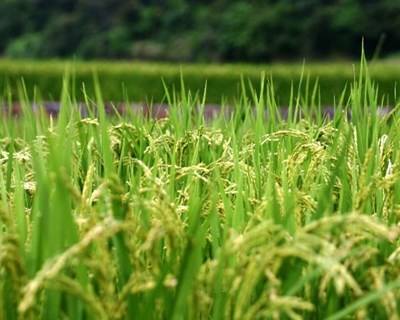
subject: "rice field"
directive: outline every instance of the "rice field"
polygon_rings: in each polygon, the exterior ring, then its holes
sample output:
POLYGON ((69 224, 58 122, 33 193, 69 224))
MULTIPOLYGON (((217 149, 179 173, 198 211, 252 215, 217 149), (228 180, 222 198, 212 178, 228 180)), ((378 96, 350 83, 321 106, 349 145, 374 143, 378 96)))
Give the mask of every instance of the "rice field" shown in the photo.
POLYGON ((34 98, 20 85, 17 91, 23 115, 19 117, 1 116, 0 136, 0 319, 342 319, 400 319, 400 125, 397 104, 389 113, 379 116, 377 111, 381 103, 377 88, 371 80, 364 59, 351 85, 334 102, 335 113, 332 118, 323 117, 315 90, 296 88, 291 91, 287 117, 281 118, 272 80, 262 77, 257 88, 252 89, 243 84, 240 96, 235 102, 235 112, 226 117, 223 112, 212 120, 205 119, 202 112, 207 94, 206 90, 196 94, 185 89, 183 82, 179 92, 166 87, 166 100, 170 107, 168 118, 154 119, 129 113, 107 116, 100 86, 95 82, 95 94, 84 98, 90 112, 84 117, 76 111, 77 105, 68 77, 64 78, 60 112, 56 119, 39 110, 34 113, 31 107, 34 98))
MULTIPOLYGON (((355 63, 351 61, 333 62, 280 63, 262 64, 184 64, 180 65, 168 63, 135 61, 77 61, 55 60, 12 60, 0 58, 0 95, 11 95, 14 100, 18 99, 18 87, 22 78, 28 95, 32 99, 40 99, 46 101, 58 101, 63 87, 63 75, 67 71, 73 74, 69 88, 70 94, 78 101, 83 101, 86 95, 94 98, 96 89, 94 85, 93 74, 97 75, 103 98, 106 102, 112 101, 116 103, 128 101, 132 102, 165 103, 165 84, 171 91, 173 87, 179 91, 181 76, 185 81, 185 89, 194 92, 202 90, 207 82, 207 102, 215 104, 227 103, 231 104, 242 95, 241 78, 245 79, 246 90, 250 90, 249 81, 254 88, 259 88, 260 74, 264 72, 267 78, 273 78, 275 96, 278 105, 287 107, 291 102, 291 90, 302 85, 302 97, 312 93, 314 86, 318 85, 317 100, 324 106, 330 106, 342 93, 345 88, 348 96, 350 86, 354 79, 355 63)), ((383 105, 393 105, 397 100, 397 89, 399 85, 400 64, 397 59, 371 61, 369 65, 370 76, 379 88, 379 98, 383 100, 383 105)))

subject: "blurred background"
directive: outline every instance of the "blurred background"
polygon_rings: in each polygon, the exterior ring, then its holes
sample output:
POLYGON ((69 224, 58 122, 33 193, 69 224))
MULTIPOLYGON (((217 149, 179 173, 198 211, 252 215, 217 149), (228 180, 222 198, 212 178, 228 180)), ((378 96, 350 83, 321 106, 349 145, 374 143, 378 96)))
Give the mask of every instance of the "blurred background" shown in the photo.
POLYGON ((62 90, 64 73, 68 70, 74 75, 70 85, 73 96, 79 101, 95 95, 93 76, 97 74, 105 101, 165 102, 166 96, 165 84, 169 90, 179 89, 183 75, 186 90, 200 93, 207 82, 207 103, 233 103, 242 93, 242 78, 248 88, 259 88, 261 75, 272 76, 277 103, 282 106, 287 105, 293 92, 306 97, 303 104, 310 104, 308 97, 312 92, 317 104, 332 105, 341 97, 344 89, 349 92, 357 68, 363 42, 370 69, 370 73, 379 88, 380 105, 394 105, 398 101, 396 88, 400 85, 400 0, 206 0, 202 1, 186 0, 0 0, 0 100, 14 101, 21 100, 21 91, 33 100, 58 101, 62 90))
POLYGON ((400 51, 400 0, 251 0, 247 1, 227 0, 205 1, 177 0, 0 0, 0 56, 11 58, 129 59, 188 62, 259 62, 306 60, 352 60, 359 59, 362 37, 368 57, 393 57, 400 51))

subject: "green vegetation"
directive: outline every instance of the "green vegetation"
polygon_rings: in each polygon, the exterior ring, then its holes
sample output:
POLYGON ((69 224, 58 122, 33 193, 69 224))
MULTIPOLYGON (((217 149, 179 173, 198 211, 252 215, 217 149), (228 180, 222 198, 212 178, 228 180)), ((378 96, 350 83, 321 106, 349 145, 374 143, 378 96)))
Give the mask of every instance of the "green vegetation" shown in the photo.
POLYGON ((55 120, 41 113, 33 113, 23 86, 19 86, 19 98, 24 108, 24 116, 18 119, 3 117, 0 132, 0 319, 342 319, 354 318, 397 319, 400 312, 400 126, 397 108, 385 118, 377 117, 378 96, 363 62, 359 76, 352 82, 350 92, 337 101, 335 117, 329 120, 310 114, 320 107, 311 91, 303 120, 297 119, 301 97, 295 92, 291 97, 289 119, 279 119, 272 82, 263 78, 259 90, 243 90, 235 106, 237 112, 229 119, 222 117, 206 123, 202 116, 193 112, 194 106, 204 101, 203 95, 195 97, 184 89, 166 94, 172 109, 169 118, 157 121, 129 115, 106 117, 100 87, 96 84, 92 115, 83 119, 76 111, 68 79, 64 79, 61 114, 55 120), (270 117, 264 120, 264 105, 269 107, 270 117), (351 122, 344 114, 349 108, 353 111, 351 122), (251 113, 250 105, 256 105, 256 114, 251 113))
MULTIPOLYGON (((347 86, 347 95, 354 78, 355 65, 350 63, 314 63, 304 66, 300 64, 278 64, 266 65, 232 64, 219 65, 199 64, 184 64, 180 66, 175 64, 132 62, 78 62, 70 63, 63 61, 46 61, 6 60, 2 59, 0 63, 0 88, 6 88, 7 94, 12 93, 14 100, 18 98, 18 85, 23 77, 27 92, 30 97, 35 96, 45 100, 58 100, 61 94, 62 84, 62 77, 66 70, 72 71, 74 80, 71 88, 74 98, 81 101, 85 99, 82 87, 84 82, 86 95, 94 96, 93 75, 97 74, 99 79, 103 98, 107 101, 152 101, 157 102, 166 101, 163 79, 168 87, 179 89, 181 73, 184 77, 186 88, 194 93, 202 88, 207 80, 207 102, 218 103, 225 101, 232 103, 241 96, 241 79, 242 75, 249 90, 247 79, 257 88, 262 71, 266 73, 267 77, 272 76, 279 106, 289 106, 292 89, 296 91, 302 78, 304 83, 303 88, 303 96, 307 91, 312 91, 314 85, 318 82, 317 100, 323 105, 333 105, 340 97, 345 86, 347 86)), ((370 67, 371 75, 379 88, 379 97, 384 99, 378 103, 394 105, 397 101, 396 90, 399 79, 400 65, 393 60, 373 62, 370 67)))
POLYGON ((261 0, 207 0, 203 1, 185 0, 154 1, 142 0, 104 0, 100 1, 86 0, 37 0, 33 1, 15 0, 1 0, 0 11, 3 15, 0 24, 0 55, 22 58, 76 57, 83 58, 129 58, 176 61, 253 61, 262 62, 279 59, 359 57, 359 42, 364 38, 366 51, 372 56, 393 54, 400 51, 399 17, 400 13, 400 2, 391 0, 301 0, 291 1, 261 0))

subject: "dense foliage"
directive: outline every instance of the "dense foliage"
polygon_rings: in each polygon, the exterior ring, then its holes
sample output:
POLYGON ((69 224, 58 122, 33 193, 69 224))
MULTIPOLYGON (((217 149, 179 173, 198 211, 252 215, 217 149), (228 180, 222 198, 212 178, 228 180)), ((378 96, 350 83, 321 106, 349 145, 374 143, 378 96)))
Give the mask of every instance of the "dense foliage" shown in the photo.
POLYGON ((190 0, 149 1, 139 0, 31 0, 1 0, 0 5, 0 53, 12 57, 68 57, 75 56, 85 58, 136 58, 174 60, 251 61, 265 61, 276 58, 302 58, 351 57, 358 56, 361 39, 365 37, 366 53, 391 53, 400 50, 400 2, 391 0, 298 0, 294 1, 258 0, 245 1, 239 0, 194 1, 190 0))

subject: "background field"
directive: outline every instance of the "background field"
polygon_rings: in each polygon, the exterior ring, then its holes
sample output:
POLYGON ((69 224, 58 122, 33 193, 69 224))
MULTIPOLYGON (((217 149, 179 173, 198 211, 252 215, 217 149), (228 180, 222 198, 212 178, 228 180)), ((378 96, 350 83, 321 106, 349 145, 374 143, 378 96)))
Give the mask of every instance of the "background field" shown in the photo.
MULTIPOLYGON (((86 62, 69 62, 56 60, 44 61, 15 60, 1 59, 0 64, 0 87, 5 92, 12 92, 14 99, 18 97, 17 90, 19 82, 23 77, 29 96, 33 97, 36 87, 36 96, 44 100, 58 100, 61 93, 62 79, 67 69, 72 73, 75 85, 71 88, 77 100, 83 100, 82 82, 89 96, 94 96, 93 76, 98 75, 103 97, 107 101, 147 101, 162 102, 165 97, 165 91, 161 78, 169 88, 179 88, 182 73, 186 88, 194 92, 203 90, 207 81, 207 101, 211 103, 220 103, 225 100, 231 102, 240 95, 240 82, 241 76, 258 88, 262 72, 273 78, 274 88, 278 97, 278 105, 287 105, 290 99, 292 86, 296 95, 300 82, 303 77, 302 92, 312 92, 314 84, 318 81, 319 89, 318 95, 322 105, 332 105, 354 78, 354 73, 357 69, 356 65, 350 62, 324 63, 311 63, 306 65, 291 63, 277 63, 269 65, 235 64, 182 64, 131 62, 112 62, 108 61, 86 62), (307 77, 309 84, 307 89, 307 77)), ((369 67, 372 78, 377 84, 380 96, 386 98, 380 104, 389 104, 393 105, 396 99, 396 87, 399 81, 400 69, 400 64, 393 60, 373 62, 369 67)))

